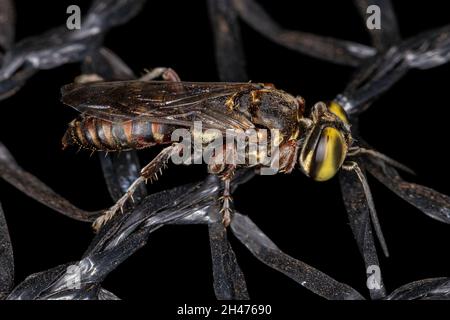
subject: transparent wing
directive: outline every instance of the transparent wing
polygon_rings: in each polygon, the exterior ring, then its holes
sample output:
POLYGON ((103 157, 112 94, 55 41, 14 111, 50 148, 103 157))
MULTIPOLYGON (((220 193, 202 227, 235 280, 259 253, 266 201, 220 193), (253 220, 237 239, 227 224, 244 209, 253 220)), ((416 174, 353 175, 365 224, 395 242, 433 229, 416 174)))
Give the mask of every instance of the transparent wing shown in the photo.
POLYGON ((153 81, 117 81, 115 82, 103 82, 80 84, 70 84, 62 87, 62 101, 66 104, 83 113, 107 120, 116 121, 126 119, 135 119, 141 116, 153 122, 186 126, 192 126, 193 121, 202 121, 203 127, 222 129, 247 129, 253 127, 253 123, 239 111, 230 111, 223 103, 234 94, 241 94, 263 88, 263 84, 243 83, 213 83, 181 82, 153 81))

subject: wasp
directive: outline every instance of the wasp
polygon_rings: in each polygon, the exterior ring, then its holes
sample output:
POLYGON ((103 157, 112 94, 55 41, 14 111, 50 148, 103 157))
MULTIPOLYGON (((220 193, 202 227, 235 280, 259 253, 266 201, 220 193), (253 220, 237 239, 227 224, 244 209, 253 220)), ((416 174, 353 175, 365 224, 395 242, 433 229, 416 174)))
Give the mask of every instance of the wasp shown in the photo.
MULTIPOLYGON (((148 148, 157 145, 167 145, 154 159, 141 170, 140 176, 129 188, 125 195, 94 222, 94 228, 98 229, 118 211, 122 209, 128 199, 133 199, 133 193, 140 183, 156 178, 172 155, 183 152, 181 145, 171 140, 171 133, 178 128, 192 129, 194 121, 201 121, 204 129, 216 129, 220 131, 256 129, 275 129, 279 131, 277 155, 280 172, 291 173, 297 164, 303 173, 317 181, 325 181, 331 179, 340 169, 355 170, 362 179, 362 173, 356 162, 346 161, 348 157, 364 152, 369 152, 396 165, 397 163, 374 151, 355 146, 351 133, 349 120, 343 108, 336 102, 317 102, 306 112, 304 99, 300 95, 296 97, 271 85, 256 83, 223 83, 167 81, 147 81, 133 80, 125 81, 82 83, 74 83, 62 87, 62 101, 80 112, 81 116, 71 122, 63 138, 63 145, 78 145, 89 150, 110 152, 124 150, 148 148)), ((216 160, 208 164, 208 171, 221 177, 224 182, 224 192, 221 198, 222 202, 223 223, 227 227, 231 218, 231 208, 230 181, 237 167, 262 166, 271 166, 267 163, 255 164, 218 164, 216 160)))

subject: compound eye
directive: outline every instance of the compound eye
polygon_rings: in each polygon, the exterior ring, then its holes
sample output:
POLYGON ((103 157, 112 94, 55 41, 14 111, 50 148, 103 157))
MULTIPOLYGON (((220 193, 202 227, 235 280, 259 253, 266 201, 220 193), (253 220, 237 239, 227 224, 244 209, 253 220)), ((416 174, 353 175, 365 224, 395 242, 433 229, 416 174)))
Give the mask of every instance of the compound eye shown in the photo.
POLYGON ((325 127, 322 131, 318 142, 314 151, 309 172, 310 177, 317 181, 323 181, 331 179, 338 171, 345 159, 347 151, 347 145, 340 131, 332 127, 325 127))
POLYGON ((329 111, 334 114, 341 120, 345 123, 348 124, 349 124, 348 118, 346 113, 342 106, 336 102, 334 101, 332 101, 327 104, 328 108, 329 111))

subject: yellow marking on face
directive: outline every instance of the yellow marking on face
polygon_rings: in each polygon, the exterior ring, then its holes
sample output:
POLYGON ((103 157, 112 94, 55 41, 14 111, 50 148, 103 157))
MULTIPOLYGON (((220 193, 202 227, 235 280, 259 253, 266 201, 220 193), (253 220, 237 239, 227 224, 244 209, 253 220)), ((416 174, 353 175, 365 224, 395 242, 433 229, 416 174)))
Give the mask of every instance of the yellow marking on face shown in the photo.
POLYGON ((298 128, 291 134, 291 138, 290 136, 289 140, 296 140, 297 142, 298 138, 299 134, 300 136, 300 131, 298 128))
POLYGON ((348 118, 346 113, 344 109, 343 109, 341 105, 334 101, 333 101, 328 104, 328 110, 334 114, 344 122, 344 123, 349 124, 348 118))
POLYGON ((330 179, 337 173, 345 159, 347 151, 346 143, 340 131, 332 127, 325 127, 322 131, 319 141, 314 152, 310 168, 310 176, 317 181, 325 181, 330 179))
POLYGON ((259 97, 262 90, 253 90, 255 91, 251 91, 251 101, 254 103, 259 103, 260 101, 259 97))
POLYGON ((236 94, 234 94, 228 98, 225 103, 225 106, 231 111, 233 110, 235 106, 235 102, 236 94))

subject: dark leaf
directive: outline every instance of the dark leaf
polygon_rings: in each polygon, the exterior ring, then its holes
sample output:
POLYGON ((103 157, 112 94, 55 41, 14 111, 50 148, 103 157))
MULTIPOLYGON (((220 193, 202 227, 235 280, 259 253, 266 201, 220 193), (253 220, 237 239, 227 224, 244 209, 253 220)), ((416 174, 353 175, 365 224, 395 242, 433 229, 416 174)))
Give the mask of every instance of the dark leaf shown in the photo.
POLYGON ((358 292, 349 286, 339 282, 318 270, 299 260, 293 258, 284 253, 247 217, 236 212, 232 221, 231 226, 233 233, 250 251, 254 256, 267 265, 289 277, 304 287, 316 294, 327 299, 334 300, 358 300, 365 299, 358 292))
MULTIPOLYGON (((365 269, 368 279, 372 277, 372 273, 366 271, 375 267, 379 269, 379 262, 374 240, 369 209, 363 188, 354 173, 342 170, 339 176, 344 203, 347 211, 350 225, 359 250, 364 260, 365 265, 365 269)), ((380 273, 375 285, 369 287, 370 295, 372 299, 379 299, 385 296, 385 289, 381 275, 380 273)))
POLYGON ((93 221, 98 216, 100 212, 90 212, 82 210, 76 207, 59 195, 46 185, 34 176, 22 169, 15 161, 12 156, 3 144, 0 142, 0 177, 30 197, 40 202, 48 207, 73 219, 81 221, 93 221))
POLYGON ((233 0, 234 5, 241 18, 254 29, 262 35, 274 42, 288 48, 313 57, 334 63, 353 66, 358 66, 366 59, 375 55, 376 51, 372 48, 367 46, 349 41, 320 36, 305 32, 288 30, 284 29, 267 14, 262 7, 252 0, 233 0))
POLYGON ((10 48, 13 43, 14 39, 15 27, 15 12, 13 2, 10 0, 0 0, 0 67, 2 64, 2 59, 5 52, 10 48))
POLYGON ((389 89, 406 74, 408 70, 413 68, 426 69, 438 66, 448 62, 450 59, 450 24, 446 26, 419 34, 404 41, 386 51, 372 58, 367 60, 355 74, 343 93, 336 98, 338 101, 350 115, 357 115, 364 111, 373 100, 389 89))
POLYGON ((249 80, 245 68, 245 56, 243 51, 240 30, 232 0, 208 0, 210 20, 214 34, 216 59, 219 73, 220 80, 227 82, 239 82, 249 80))
POLYGON ((384 163, 381 165, 374 160, 370 160, 365 165, 367 170, 382 183, 403 199, 414 206, 433 219, 446 223, 450 223, 450 197, 447 196, 427 187, 413 183, 407 182, 403 180, 395 169, 387 164, 384 163))
POLYGON ((211 252, 213 270, 214 286, 215 293, 218 300, 247 300, 249 297, 244 276, 238 264, 233 250, 227 238, 227 232, 222 223, 219 211, 219 206, 213 206, 210 210, 213 222, 209 224, 209 233, 211 252))
POLYGON ((94 49, 98 49, 105 33, 111 28, 124 23, 134 17, 141 9, 146 0, 135 0, 131 1, 121 0, 97 0, 93 4, 86 17, 82 18, 83 24, 81 30, 68 30, 66 26, 58 27, 38 36, 27 38, 19 42, 5 55, 3 67, 0 71, 0 100, 13 94, 25 83, 26 79, 33 75, 37 70, 50 69, 68 63, 82 61, 94 49))
POLYGON ((14 260, 12 247, 7 225, 6 221, 1 204, 0 202, 0 300, 12 290, 14 279, 14 260))
POLYGON ((402 286, 391 293, 385 300, 450 300, 450 278, 433 278, 431 279, 426 279, 413 282, 402 286))

